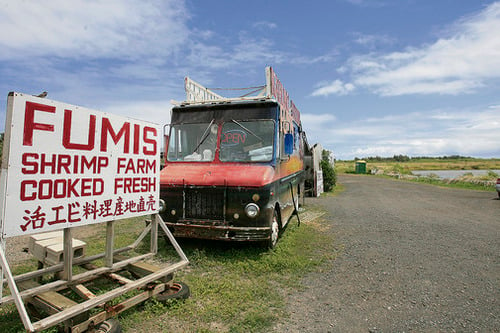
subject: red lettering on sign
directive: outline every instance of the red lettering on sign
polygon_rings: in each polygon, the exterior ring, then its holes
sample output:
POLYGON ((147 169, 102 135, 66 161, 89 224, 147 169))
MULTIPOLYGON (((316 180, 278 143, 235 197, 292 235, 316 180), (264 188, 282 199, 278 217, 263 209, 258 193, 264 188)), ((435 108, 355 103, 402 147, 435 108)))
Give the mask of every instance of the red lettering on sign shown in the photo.
POLYGON ((138 124, 134 124, 134 138, 133 153, 135 154, 139 154, 139 145, 140 127, 138 124))
POLYGON ((73 149, 91 151, 94 147, 95 137, 95 133, 96 115, 90 115, 89 124, 88 140, 87 144, 70 143, 71 137, 72 110, 64 110, 63 133, 63 146, 68 149, 73 149))
POLYGON ((50 179, 43 179, 39 181, 33 180, 25 180, 21 182, 20 197, 21 201, 46 200, 54 198, 58 199, 75 197, 96 196, 102 195, 104 192, 104 180, 100 178, 82 178, 78 179, 58 179, 54 180, 50 179))
MULTIPOLYGON (((156 127, 145 126, 141 129, 141 124, 133 124, 133 135, 131 132, 131 122, 119 123, 121 127, 116 131, 109 118, 103 117, 102 119, 100 131, 97 132, 100 136, 99 150, 102 152, 108 152, 108 140, 110 136, 115 145, 118 145, 121 140, 123 143, 123 148, 122 152, 126 154, 132 149, 133 154, 156 155, 157 151, 157 139, 158 135, 156 127), (131 140, 134 140, 131 147, 131 140)), ((89 151, 93 150, 96 144, 96 131, 97 116, 93 114, 89 115, 88 124, 78 124, 73 125, 72 121, 73 111, 65 108, 62 127, 63 131, 62 136, 62 146, 65 148, 85 151, 89 151), (72 142, 72 133, 73 127, 80 129, 88 130, 87 139, 85 143, 81 143, 72 142)), ((23 145, 28 146, 33 146, 33 135, 35 130, 55 132, 55 128, 54 124, 50 124, 35 122, 35 112, 38 111, 52 113, 56 113, 56 107, 32 102, 26 102, 23 141, 23 145)))
POLYGON ((93 174, 100 174, 109 164, 109 158, 106 156, 93 156, 89 158, 84 155, 75 155, 73 156, 65 154, 50 154, 24 153, 21 158, 22 166, 21 172, 24 174, 63 174, 83 174, 89 171, 93 174))
POLYGON ((156 160, 151 161, 146 159, 137 159, 137 160, 126 158, 121 158, 121 157, 117 159, 117 173, 125 173, 125 174, 129 173, 136 174, 140 173, 145 174, 152 173, 156 173, 156 160))
POLYGON ((35 161, 31 161, 27 158, 31 158, 38 159, 38 154, 36 153, 24 153, 22 156, 22 165, 24 166, 21 170, 23 174, 34 174, 38 173, 38 163, 35 161))
POLYGON ((150 144, 149 150, 147 146, 143 146, 143 153, 146 155, 156 155, 157 149, 157 141, 153 138, 150 138, 148 134, 152 134, 154 138, 157 136, 157 132, 156 128, 145 126, 143 130, 143 140, 145 144, 150 144))
POLYGON ((103 153, 107 151, 107 143, 108 133, 110 134, 113 141, 116 145, 118 143, 122 136, 124 136, 124 143, 123 152, 128 154, 130 143, 130 122, 125 122, 117 134, 114 130, 108 118, 102 118, 101 139, 101 144, 100 149, 103 153))
POLYGON ((20 197, 21 201, 26 201, 35 200, 36 198, 36 192, 35 190, 37 185, 37 181, 33 180, 25 180, 21 182, 21 190, 20 197), (31 192, 28 195, 27 192, 32 188, 31 192))
POLYGON ((51 113, 56 113, 56 107, 46 105, 37 103, 30 102, 26 102, 25 111, 25 116, 23 138, 23 146, 33 146, 33 130, 41 130, 45 131, 54 132, 54 125, 51 124, 37 123, 34 122, 35 111, 41 111, 51 113))
POLYGON ((114 194, 116 194, 120 191, 123 193, 133 193, 152 192, 156 191, 156 178, 152 177, 131 177, 127 178, 116 178, 115 181, 114 194))

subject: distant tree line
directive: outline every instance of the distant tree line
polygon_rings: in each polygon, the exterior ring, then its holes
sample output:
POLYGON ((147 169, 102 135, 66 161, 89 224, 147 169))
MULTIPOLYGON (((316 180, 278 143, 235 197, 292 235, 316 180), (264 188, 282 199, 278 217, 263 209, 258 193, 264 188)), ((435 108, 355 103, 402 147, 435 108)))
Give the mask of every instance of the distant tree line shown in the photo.
POLYGON ((430 159, 449 160, 466 159, 470 159, 471 157, 464 156, 458 155, 453 155, 437 157, 421 156, 410 157, 406 155, 395 155, 392 157, 387 157, 373 156, 362 158, 355 157, 353 161, 364 160, 371 163, 376 161, 381 162, 381 161, 388 162, 406 162, 412 160, 430 159))

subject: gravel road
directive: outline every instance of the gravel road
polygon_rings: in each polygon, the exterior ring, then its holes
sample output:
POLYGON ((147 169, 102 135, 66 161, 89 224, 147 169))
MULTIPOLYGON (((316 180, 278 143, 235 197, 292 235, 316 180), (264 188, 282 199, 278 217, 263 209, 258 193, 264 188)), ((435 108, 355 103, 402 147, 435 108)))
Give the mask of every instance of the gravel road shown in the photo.
POLYGON ((304 278, 304 289, 289 298, 287 307, 292 316, 274 327, 279 332, 500 332, 500 203, 495 192, 488 192, 443 188, 427 185, 368 176, 347 175, 338 177, 347 190, 339 195, 310 199, 306 205, 319 205, 329 212, 323 217, 330 225, 340 255, 321 273, 316 273, 304 278))

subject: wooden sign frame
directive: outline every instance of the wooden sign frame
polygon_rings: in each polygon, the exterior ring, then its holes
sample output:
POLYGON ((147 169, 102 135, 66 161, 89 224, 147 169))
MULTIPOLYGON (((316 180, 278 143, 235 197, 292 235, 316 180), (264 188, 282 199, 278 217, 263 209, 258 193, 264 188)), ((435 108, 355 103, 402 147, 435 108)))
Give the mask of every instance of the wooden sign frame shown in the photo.
MULTIPOLYGON (((0 261, 6 277, 2 284, 7 282, 12 295, 0 298, 0 305, 15 304, 25 328, 28 332, 38 332, 66 321, 82 313, 112 300, 132 290, 145 287, 151 283, 167 276, 188 265, 189 261, 181 248, 159 214, 153 214, 151 218, 151 222, 142 232, 132 245, 114 250, 114 226, 117 221, 108 221, 106 228, 106 241, 105 252, 97 255, 75 259, 73 257, 71 228, 64 229, 64 263, 58 264, 16 276, 13 276, 4 251, 0 247, 0 261), (123 285, 101 295, 90 298, 82 303, 76 304, 36 322, 32 322, 24 303, 28 299, 47 292, 60 290, 71 285, 77 285, 81 283, 107 274, 111 274, 127 266, 152 257, 158 253, 158 230, 160 226, 179 256, 179 261, 161 268, 137 280, 126 280, 123 285), (115 260, 114 256, 136 248, 147 234, 151 234, 150 249, 148 253, 119 261, 115 260), (28 281, 47 274, 62 272, 62 279, 28 289, 22 290, 18 286, 24 281, 28 281), (73 274, 73 266, 86 264, 99 259, 104 259, 105 265, 76 275, 73 274)), ((165 291, 166 287, 160 285, 133 301, 127 303, 127 308, 165 291)), ((94 320, 80 323, 78 327, 87 329, 91 325, 96 324, 96 318, 94 320)), ((113 315, 116 311, 102 314, 97 317, 101 322, 113 315)))

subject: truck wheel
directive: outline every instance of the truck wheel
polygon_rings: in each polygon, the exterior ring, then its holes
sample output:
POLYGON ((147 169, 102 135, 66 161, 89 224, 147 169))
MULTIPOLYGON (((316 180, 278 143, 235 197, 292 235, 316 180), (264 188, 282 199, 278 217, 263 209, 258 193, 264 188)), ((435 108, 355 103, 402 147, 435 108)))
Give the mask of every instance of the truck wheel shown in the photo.
POLYGON ((279 235, 279 230, 280 232, 279 225, 278 214, 276 210, 274 210, 273 216, 270 225, 271 228, 270 233, 270 237, 268 241, 267 242, 267 247, 271 249, 275 247, 277 243, 279 235))
POLYGON ((184 283, 182 282, 176 282, 172 284, 172 285, 169 289, 155 296, 158 301, 163 302, 172 299, 183 299, 181 300, 187 299, 190 295, 190 290, 188 286, 184 283))

